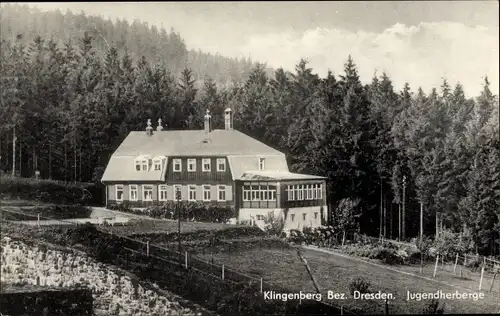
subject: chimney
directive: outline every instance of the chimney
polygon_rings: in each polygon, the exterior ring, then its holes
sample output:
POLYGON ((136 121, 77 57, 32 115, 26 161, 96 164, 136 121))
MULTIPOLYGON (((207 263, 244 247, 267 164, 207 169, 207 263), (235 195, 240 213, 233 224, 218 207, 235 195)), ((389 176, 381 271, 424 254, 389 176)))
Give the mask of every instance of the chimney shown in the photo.
POLYGON ((146 131, 148 136, 152 136, 153 132, 153 129, 151 125, 151 119, 148 119, 147 124, 147 126, 146 131))
POLYGON ((232 130, 233 128, 233 119, 232 110, 229 108, 228 107, 225 111, 225 130, 232 130))
POLYGON ((162 131, 163 130, 163 126, 161 125, 162 121, 160 117, 158 120, 158 125, 156 130, 158 131, 162 131))
POLYGON ((204 129, 207 134, 211 131, 211 119, 210 112, 207 108, 206 113, 206 115, 204 117, 204 129))

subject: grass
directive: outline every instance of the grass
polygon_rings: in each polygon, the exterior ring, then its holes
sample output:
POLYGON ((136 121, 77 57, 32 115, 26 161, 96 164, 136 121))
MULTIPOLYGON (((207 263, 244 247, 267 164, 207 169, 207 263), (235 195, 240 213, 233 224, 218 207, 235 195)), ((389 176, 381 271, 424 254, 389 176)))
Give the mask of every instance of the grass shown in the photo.
MULTIPOLYGON (((389 310, 390 314, 399 313, 421 313, 424 307, 430 301, 406 301, 406 290, 413 292, 434 292, 440 289, 444 292, 455 292, 455 288, 420 278, 406 275, 367 263, 334 255, 322 253, 311 250, 304 250, 303 254, 307 260, 320 287, 325 294, 329 290, 341 293, 346 293, 348 299, 343 301, 332 301, 331 303, 347 306, 365 314, 381 314, 385 311, 383 302, 367 300, 354 300, 349 293, 349 282, 353 277, 361 276, 370 283, 373 291, 381 291, 385 293, 393 293, 395 300, 390 302, 389 310)), ((304 266, 293 249, 256 249, 240 252, 227 252, 199 255, 210 261, 213 254, 215 262, 224 264, 256 277, 263 277, 265 281, 293 290, 314 291, 313 285, 304 266)), ((500 303, 490 296, 485 296, 485 299, 474 302, 473 300, 459 301, 458 300, 445 302, 445 313, 471 313, 498 312, 500 308, 500 303)))

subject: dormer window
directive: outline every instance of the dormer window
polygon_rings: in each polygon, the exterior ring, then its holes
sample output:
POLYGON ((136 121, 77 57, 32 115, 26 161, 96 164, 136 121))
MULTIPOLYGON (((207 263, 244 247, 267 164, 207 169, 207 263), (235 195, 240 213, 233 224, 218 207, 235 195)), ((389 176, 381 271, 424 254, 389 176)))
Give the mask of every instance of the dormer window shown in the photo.
POLYGON ((136 161, 135 164, 135 170, 137 171, 141 171, 141 163, 140 161, 136 161))
POLYGON ((265 158, 259 158, 259 170, 265 170, 265 158))
POLYGON ((147 171, 148 169, 148 162, 147 160, 143 160, 141 161, 142 169, 143 171, 147 171))
POLYGON ((157 171, 161 170, 161 160, 157 159, 158 160, 154 160, 153 164, 154 166, 154 170, 157 171))

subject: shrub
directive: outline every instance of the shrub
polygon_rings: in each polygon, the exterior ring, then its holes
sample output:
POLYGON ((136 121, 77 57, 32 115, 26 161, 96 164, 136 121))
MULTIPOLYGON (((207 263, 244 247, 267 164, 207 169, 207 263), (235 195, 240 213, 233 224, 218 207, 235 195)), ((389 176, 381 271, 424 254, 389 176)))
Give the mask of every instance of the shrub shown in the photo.
POLYGON ((179 218, 185 221, 210 222, 227 223, 230 219, 235 217, 235 213, 234 208, 228 206, 206 205, 200 202, 184 201, 167 201, 166 203, 151 206, 144 209, 132 209, 128 203, 115 204, 107 206, 110 209, 130 213, 137 215, 145 215, 154 218, 172 219, 175 220, 179 218))
POLYGON ((285 224, 285 222, 283 216, 276 216, 274 212, 269 212, 267 216, 266 216, 264 220, 265 224, 265 229, 268 234, 276 236, 280 236, 283 231, 285 224))
POLYGON ((305 240, 304 234, 301 231, 297 229, 291 229, 289 233, 289 237, 287 239, 289 242, 297 244, 302 244, 305 240))
POLYGON ((82 184, 66 183, 61 181, 49 180, 38 180, 31 178, 23 178, 4 175, 0 178, 0 191, 4 197, 16 198, 28 200, 37 200, 48 203, 66 204, 98 205, 102 204, 102 195, 103 189, 101 184, 82 184))
POLYGON ((353 296, 355 291, 359 291, 361 293, 370 293, 370 288, 371 284, 362 277, 358 276, 353 278, 349 281, 349 288, 351 295, 352 293, 353 296))
POLYGON ((467 237, 460 238, 460 235, 447 230, 441 232, 436 240, 433 245, 436 250, 440 255, 445 257, 445 259, 453 259, 457 253, 467 253, 472 250, 469 246, 469 241, 467 237))
POLYGON ((431 301, 426 304, 425 305, 422 312, 424 314, 437 315, 444 314, 444 303, 443 305, 440 309, 439 306, 439 301, 434 299, 431 300, 431 301))

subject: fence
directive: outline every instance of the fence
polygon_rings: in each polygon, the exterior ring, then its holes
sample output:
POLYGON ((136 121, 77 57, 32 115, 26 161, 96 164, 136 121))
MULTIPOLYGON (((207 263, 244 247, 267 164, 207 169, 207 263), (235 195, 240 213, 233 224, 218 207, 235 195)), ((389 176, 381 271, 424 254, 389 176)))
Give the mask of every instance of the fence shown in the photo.
MULTIPOLYGON (((479 291, 483 291, 492 295, 500 297, 500 262, 491 258, 479 255, 461 254, 456 253, 445 255, 439 254, 431 261, 432 265, 428 265, 429 261, 420 266, 418 271, 413 271, 422 275, 430 277, 440 281, 453 280, 454 285, 479 291)), ((354 238, 355 241, 367 241, 374 244, 380 244, 386 242, 401 246, 415 247, 415 244, 397 241, 381 237, 377 238, 364 235, 356 234, 354 238)))
MULTIPOLYGON (((135 256, 140 256, 149 258, 149 263, 159 262, 163 265, 167 265, 174 269, 158 277, 171 278, 176 276, 165 276, 171 272, 182 270, 195 272, 217 280, 225 284, 242 285, 249 285, 253 291, 262 293, 266 291, 272 291, 286 293, 291 291, 270 283, 261 278, 256 278, 221 264, 217 264, 205 261, 186 251, 181 252, 155 245, 125 236, 116 234, 104 227, 99 227, 98 231, 109 236, 113 236, 113 240, 119 240, 124 246, 125 255, 116 255, 114 259, 117 266, 123 266, 128 268, 129 264, 135 256)), ((16 217, 21 217, 23 222, 28 225, 39 227, 46 226, 46 229, 51 229, 58 230, 60 225, 64 225, 77 226, 85 223, 87 219, 78 220, 56 219, 49 217, 43 217, 38 214, 31 214, 23 212, 3 209, 0 208, 0 220, 8 222, 20 222, 16 217), (26 222, 26 218, 33 218, 33 220, 26 222)), ((314 300, 300 300, 298 304, 298 310, 303 314, 325 315, 332 314, 353 314, 350 310, 341 306, 335 306, 326 302, 318 302, 314 300)), ((158 284, 162 283, 160 279, 156 280, 158 284)))

